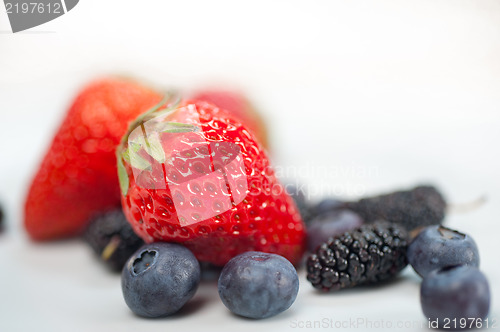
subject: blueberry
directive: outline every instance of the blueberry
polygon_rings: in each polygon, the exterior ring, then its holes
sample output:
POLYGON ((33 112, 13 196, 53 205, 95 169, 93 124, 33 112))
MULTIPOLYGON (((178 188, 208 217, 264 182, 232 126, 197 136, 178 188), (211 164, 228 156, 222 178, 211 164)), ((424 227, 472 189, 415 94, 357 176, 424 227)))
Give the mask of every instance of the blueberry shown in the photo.
POLYGON ((287 193, 293 198, 295 203, 304 222, 308 223, 312 216, 310 203, 307 198, 307 194, 304 188, 301 186, 291 184, 287 184, 285 187, 287 193))
POLYGON ((412 242, 409 246, 407 254, 409 262, 418 274, 424 277, 432 271, 444 267, 451 265, 467 265, 477 267, 479 266, 479 255, 477 245, 469 235, 438 225, 426 227, 412 242))
POLYGON ((299 289, 299 280, 294 266, 286 259, 280 255, 258 252, 246 252, 230 260, 223 268, 218 283, 219 296, 226 307, 235 314, 253 319, 266 318, 279 314, 289 308, 295 300, 299 289))
POLYGON ((133 312, 140 316, 149 317, 159 317, 171 315, 179 310, 189 300, 194 296, 200 281, 200 266, 194 255, 186 248, 181 245, 161 242, 144 245, 131 256, 122 272, 122 289, 125 302, 133 312))
POLYGON ((144 244, 143 240, 138 237, 134 232, 131 226, 126 219, 121 208, 98 215, 92 219, 84 234, 84 239, 104 263, 112 270, 117 272, 121 271, 123 267, 131 255, 144 244))
POLYGON ((421 304, 424 315, 432 322, 437 321, 438 328, 445 328, 460 329, 471 324, 471 319, 483 319, 487 317, 490 304, 490 292, 488 283, 486 278, 477 268, 463 265, 459 266, 449 266, 432 272, 423 280, 420 293, 421 299, 421 304))
POLYGON ((335 198, 327 198, 322 200, 311 208, 312 212, 315 216, 319 216, 324 214, 338 211, 340 209, 344 208, 345 202, 335 198))
POLYGON ((318 216, 311 221, 307 229, 308 250, 312 252, 320 245, 325 242, 331 237, 339 236, 346 232, 359 227, 363 224, 363 221, 359 215, 349 210, 343 209, 318 216))

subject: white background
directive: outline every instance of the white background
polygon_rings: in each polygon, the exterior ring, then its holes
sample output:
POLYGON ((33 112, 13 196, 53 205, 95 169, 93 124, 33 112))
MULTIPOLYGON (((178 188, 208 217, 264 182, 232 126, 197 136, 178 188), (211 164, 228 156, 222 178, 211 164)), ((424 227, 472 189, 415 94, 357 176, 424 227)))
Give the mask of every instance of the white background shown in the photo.
MULTIPOLYGON (((131 76, 161 86, 189 90, 215 84, 243 89, 266 118, 272 137, 272 157, 276 165, 297 170, 301 183, 307 184, 315 200, 321 192, 351 197, 382 192, 426 182, 437 184, 450 202, 461 203, 486 195, 489 201, 480 209, 467 213, 448 215, 446 223, 473 235, 480 249, 483 269, 490 281, 493 297, 490 318, 500 319, 500 274, 498 251, 500 224, 500 34, 500 1, 200 1, 117 1, 82 0, 73 10, 58 19, 22 33, 12 34, 3 7, 0 13, 0 199, 7 211, 7 232, 0 236, 0 331, 142 331, 212 330, 216 331, 305 330, 293 327, 311 320, 332 319, 340 325, 364 317, 376 324, 391 322, 394 330, 412 331, 421 328, 395 328, 398 322, 426 324, 419 305, 419 279, 409 267, 395 283, 381 287, 349 291, 328 295, 317 295, 301 273, 301 291, 291 310, 268 320, 254 321, 233 317, 219 301, 214 283, 204 283, 186 311, 174 317, 160 320, 143 320, 131 315, 121 296, 119 277, 108 273, 94 259, 88 248, 77 240, 35 245, 28 240, 22 229, 22 204, 28 183, 66 109, 80 87, 93 78, 114 74, 131 76)), ((342 330, 366 330, 366 326, 348 327, 342 330)))

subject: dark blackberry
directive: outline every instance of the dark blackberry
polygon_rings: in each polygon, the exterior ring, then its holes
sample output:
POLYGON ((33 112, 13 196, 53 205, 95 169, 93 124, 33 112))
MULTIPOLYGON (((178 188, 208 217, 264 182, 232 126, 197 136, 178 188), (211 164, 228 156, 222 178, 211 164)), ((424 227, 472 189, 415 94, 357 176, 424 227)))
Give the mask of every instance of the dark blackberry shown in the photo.
POLYGON ((445 217, 446 203, 443 197, 434 186, 419 186, 411 190, 399 191, 374 197, 362 199, 356 202, 350 202, 346 203, 345 207, 352 210, 360 215, 366 223, 370 223, 380 220, 385 220, 402 225, 410 231, 414 230, 418 228, 441 223, 445 217))
POLYGON ((331 238, 316 249, 315 253, 307 259, 307 278, 315 288, 325 291, 335 291, 346 288, 350 288, 361 284, 374 283, 388 279, 394 276, 408 264, 406 255, 408 238, 406 230, 397 224, 382 221, 371 224, 366 224, 351 232, 347 232, 340 236, 331 238))
POLYGON ((132 254, 144 243, 134 232, 124 215, 122 209, 117 209, 98 216, 92 220, 84 234, 84 239, 110 268, 114 271, 120 271, 132 254))

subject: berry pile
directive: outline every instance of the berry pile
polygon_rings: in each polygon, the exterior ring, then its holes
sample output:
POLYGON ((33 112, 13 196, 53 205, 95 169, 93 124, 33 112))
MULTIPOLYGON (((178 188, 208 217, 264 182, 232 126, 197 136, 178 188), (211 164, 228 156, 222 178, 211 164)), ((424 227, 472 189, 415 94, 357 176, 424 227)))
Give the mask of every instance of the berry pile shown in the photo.
MULTIPOLYGON (((306 262, 307 280, 320 291, 335 291, 392 279, 410 263, 416 272, 424 278, 421 287, 421 305, 426 318, 439 320, 442 328, 443 319, 484 318, 488 315, 490 299, 488 282, 479 269, 478 247, 470 236, 442 226, 447 206, 445 199, 435 187, 426 185, 354 201, 326 198, 315 204, 310 203, 303 188, 289 185, 284 189, 273 170, 267 154, 267 132, 262 120, 244 96, 234 92, 209 90, 196 93, 191 100, 182 100, 171 94, 163 98, 158 92, 130 81, 111 79, 92 83, 79 94, 67 114, 33 180, 26 199, 25 228, 33 240, 48 240, 84 234, 84 239, 109 268, 122 273, 122 289, 125 302, 134 313, 143 317, 161 317, 173 315, 193 298, 202 278, 217 279, 219 296, 223 304, 236 315, 254 319, 266 318, 282 313, 293 304, 298 294, 299 280, 295 266, 300 267, 307 247, 310 254, 306 262)), ((0 208, 0 227, 4 216, 0 208)))

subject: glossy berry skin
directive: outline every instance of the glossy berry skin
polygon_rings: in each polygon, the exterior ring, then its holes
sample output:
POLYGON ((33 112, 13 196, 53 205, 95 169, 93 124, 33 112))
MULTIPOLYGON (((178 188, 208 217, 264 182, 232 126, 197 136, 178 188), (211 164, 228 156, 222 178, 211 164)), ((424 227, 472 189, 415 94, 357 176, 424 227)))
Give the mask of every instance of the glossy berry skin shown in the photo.
POLYGON ((219 296, 226 307, 232 312, 241 316, 257 319, 270 317, 278 314, 288 309, 295 301, 299 288, 299 282, 296 270, 290 262, 283 257, 278 255, 259 252, 247 252, 233 258, 224 267, 219 278, 218 285, 219 296))
POLYGON ((479 267, 479 252, 476 243, 470 236, 448 228, 443 226, 430 226, 421 231, 417 237, 409 245, 407 254, 409 262, 417 273, 421 276, 424 277, 434 270, 448 266, 455 265, 467 265, 475 267, 479 267))
POLYGON ((24 217, 25 228, 33 240, 49 240, 73 236, 82 232, 94 214, 120 206, 120 194, 116 166, 115 149, 128 126, 129 122, 158 102, 162 98, 157 93, 134 82, 122 79, 104 79, 90 84, 83 89, 74 100, 56 134, 33 179, 25 202, 24 217))
POLYGON ((269 146, 267 129, 261 116, 245 96, 240 92, 231 90, 217 89, 208 89, 210 90, 198 91, 190 99, 208 102, 226 111, 234 117, 238 119, 254 134, 256 138, 264 148, 268 148, 269 146))
POLYGON ((312 252, 319 246, 330 238, 339 236, 346 232, 353 230, 359 227, 364 223, 360 216, 349 210, 343 209, 318 216, 309 222, 307 229, 307 246, 309 251, 312 252))
MULTIPOLYGON (((438 320, 438 327, 442 329, 459 329, 469 327, 471 323, 471 319, 484 319, 487 317, 490 305, 490 292, 488 282, 485 276, 477 268, 464 265, 447 267, 439 270, 435 270, 425 277, 421 285, 420 297, 422 309, 425 316, 432 321, 438 320)), ((472 328, 476 326, 474 321, 472 328)))
POLYGON ((186 247, 176 244, 158 242, 143 246, 129 259, 122 272, 121 282, 123 295, 126 303, 133 312, 140 316, 153 318, 171 315, 179 310, 194 296, 200 281, 200 266, 193 254, 186 247))
MULTIPOLYGON (((209 103, 187 101, 180 104, 169 120, 178 123, 189 124, 196 127, 196 131, 180 133, 161 133, 161 145, 157 150, 163 150, 166 161, 160 162, 146 153, 148 146, 141 147, 138 153, 146 162, 148 169, 142 170, 132 164, 125 163, 127 179, 122 201, 126 216, 137 234, 147 242, 164 241, 181 243, 191 250, 199 260, 221 266, 240 253, 251 250, 278 253, 297 265, 304 251, 305 232, 300 215, 292 199, 285 191, 278 181, 263 149, 246 128, 229 114, 209 103)), ((135 130, 129 136, 129 140, 140 139, 135 130)), ((122 155, 130 149, 130 145, 118 151, 122 155)))

